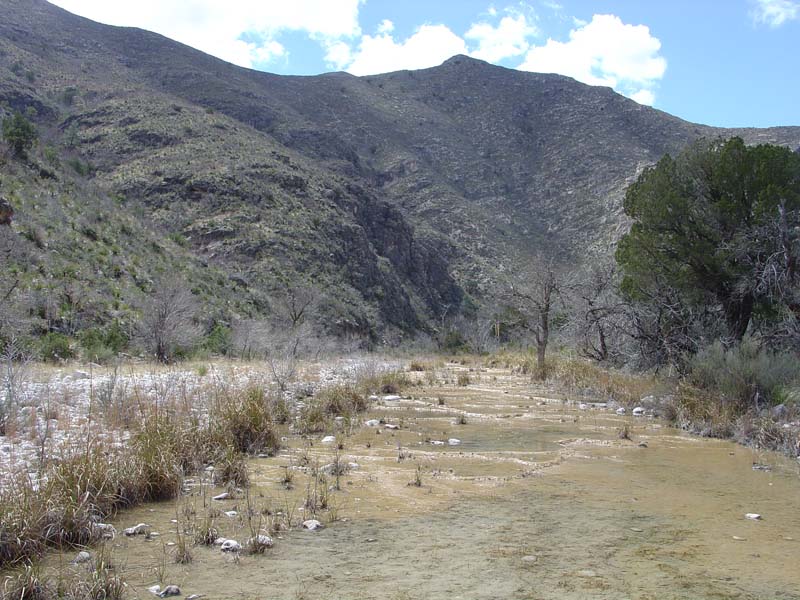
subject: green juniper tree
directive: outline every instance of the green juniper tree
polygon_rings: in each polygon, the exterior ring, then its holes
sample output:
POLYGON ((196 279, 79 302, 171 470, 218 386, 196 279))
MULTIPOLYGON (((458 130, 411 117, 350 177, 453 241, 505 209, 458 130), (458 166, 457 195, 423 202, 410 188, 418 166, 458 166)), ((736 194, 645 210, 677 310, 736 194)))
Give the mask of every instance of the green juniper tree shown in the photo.
POLYGON ((25 117, 21 112, 15 111, 13 115, 4 119, 2 125, 2 130, 3 138, 12 150, 15 155, 22 158, 26 157, 28 150, 35 144, 37 137, 37 132, 34 124, 25 117))
POLYGON ((800 252, 800 155, 786 148, 772 145, 746 146, 739 137, 728 140, 699 141, 675 158, 666 156, 653 167, 646 169, 626 193, 623 209, 633 221, 631 229, 621 240, 615 255, 623 273, 621 290, 637 307, 637 332, 644 349, 657 361, 677 361, 717 338, 727 344, 739 343, 747 332, 797 344, 800 338, 793 334, 800 311, 800 297, 797 293, 797 268, 800 252))

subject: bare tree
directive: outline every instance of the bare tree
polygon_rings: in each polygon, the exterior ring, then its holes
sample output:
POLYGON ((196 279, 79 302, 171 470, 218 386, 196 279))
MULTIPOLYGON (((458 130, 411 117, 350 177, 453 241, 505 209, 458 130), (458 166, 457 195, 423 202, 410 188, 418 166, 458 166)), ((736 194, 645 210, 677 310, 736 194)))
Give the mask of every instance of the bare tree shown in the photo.
POLYGON ((543 380, 546 376, 547 371, 546 360, 546 353, 550 338, 553 313, 557 305, 563 305, 563 295, 569 286, 565 278, 558 274, 553 261, 540 261, 541 267, 531 272, 525 280, 519 280, 509 286, 508 296, 513 309, 519 316, 518 326, 532 332, 536 343, 537 353, 537 376, 543 380))
POLYGON ((570 326, 574 336, 579 354, 600 362, 619 359, 623 353, 624 340, 629 327, 628 305, 618 296, 619 274, 614 261, 602 260, 590 265, 577 277, 574 292, 571 296, 571 311, 572 315, 570 326))
POLYGON ((197 302, 184 282, 163 280, 155 284, 153 292, 143 305, 142 316, 139 326, 139 335, 146 348, 159 362, 168 363, 174 359, 176 351, 180 348, 190 346, 196 342, 200 334, 199 329, 194 321, 197 311, 197 302))

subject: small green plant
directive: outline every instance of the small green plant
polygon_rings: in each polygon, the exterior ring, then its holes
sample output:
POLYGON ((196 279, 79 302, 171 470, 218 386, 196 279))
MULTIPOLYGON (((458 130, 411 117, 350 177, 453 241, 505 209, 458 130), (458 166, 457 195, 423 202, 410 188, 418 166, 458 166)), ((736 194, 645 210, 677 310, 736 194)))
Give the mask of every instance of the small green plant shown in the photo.
POLYGON ((32 148, 36 141, 38 136, 35 126, 19 111, 15 111, 12 116, 5 118, 2 123, 2 130, 3 138, 10 147, 15 155, 22 158, 27 157, 27 151, 32 148))

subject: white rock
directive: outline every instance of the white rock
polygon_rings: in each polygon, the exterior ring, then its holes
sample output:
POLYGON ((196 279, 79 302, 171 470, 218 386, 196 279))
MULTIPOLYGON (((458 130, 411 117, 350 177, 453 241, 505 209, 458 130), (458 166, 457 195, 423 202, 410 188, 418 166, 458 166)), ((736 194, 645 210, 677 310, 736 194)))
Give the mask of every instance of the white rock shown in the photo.
POLYGON ((461 444, 461 440, 456 438, 452 438, 448 439, 448 445, 452 446, 456 446, 461 444))
POLYGON ((754 513, 746 513, 744 518, 751 520, 761 520, 762 518, 760 514, 754 513))
POLYGON ((131 536, 142 535, 146 534, 150 526, 144 523, 140 523, 135 526, 127 528, 123 530, 123 534, 127 536, 131 536))
POLYGON ((247 545, 252 548, 255 547, 264 547, 271 548, 274 544, 274 540, 269 536, 264 534, 260 534, 251 538, 247 541, 247 545))
POLYGON ((379 399, 377 395, 370 395, 368 398, 369 401, 376 401, 379 399))
POLYGON ((402 398, 401 397, 400 395, 384 395, 382 398, 383 401, 392 402, 398 401, 402 398))
POLYGON ((377 427, 380 425, 380 421, 376 419, 370 419, 365 422, 366 427, 377 427))
POLYGON ((240 552, 242 548, 240 544, 236 541, 231 539, 227 539, 222 543, 220 548, 222 552, 231 552, 236 553, 240 552))
POLYGON ((94 523, 93 528, 97 530, 100 534, 103 539, 113 539, 116 535, 116 530, 113 525, 104 523, 94 523))
POLYGON ((238 514, 238 512, 234 510, 229 510, 231 511, 225 511, 223 514, 228 517, 232 518, 237 516, 238 514))
POLYGON ((160 585, 153 585, 153 586, 146 588, 148 589, 146 590, 155 595, 159 595, 159 594, 161 590, 160 585))
POLYGON ((319 521, 315 519, 310 519, 302 522, 302 528, 311 531, 315 531, 324 528, 323 524, 319 521))
POLYGON ((580 403, 578 407, 581 410, 587 410, 589 409, 589 405, 585 403, 580 403))
POLYGON ((83 564, 92 561, 92 556, 89 552, 85 551, 80 551, 75 557, 72 561, 73 564, 83 564))
POLYGON ((429 442, 433 445, 440 446, 445 445, 445 443, 444 441, 436 440, 432 440, 429 442))
POLYGON ((616 410, 616 414, 620 415, 624 415, 626 413, 626 409, 623 407, 621 407, 616 410))
POLYGON ((322 444, 334 444, 336 441, 336 437, 332 435, 329 435, 322 438, 321 441, 322 444))
POLYGON ((635 416, 643 416, 645 413, 645 409, 641 407, 635 407, 631 413, 635 416))
POLYGON ((352 470, 356 470, 360 468, 360 466, 358 463, 354 462, 349 462, 348 465, 348 469, 352 470))
POLYGON ((179 587, 175 585, 168 585, 157 595, 162 598, 173 596, 177 596, 181 595, 181 591, 179 587))
POLYGON ((72 373, 71 378, 73 381, 90 379, 90 374, 84 371, 77 370, 72 373))
POLYGON ((395 424, 387 424, 383 427, 385 427, 385 429, 394 430, 398 430, 399 428, 399 426, 395 424))
POLYGON ((224 492, 216 496, 212 497, 212 500, 219 501, 227 500, 232 498, 231 494, 227 492, 224 492))
POLYGON ((226 538, 222 537, 219 537, 214 540, 213 544, 217 546, 221 546, 223 544, 227 541, 230 541, 226 538))

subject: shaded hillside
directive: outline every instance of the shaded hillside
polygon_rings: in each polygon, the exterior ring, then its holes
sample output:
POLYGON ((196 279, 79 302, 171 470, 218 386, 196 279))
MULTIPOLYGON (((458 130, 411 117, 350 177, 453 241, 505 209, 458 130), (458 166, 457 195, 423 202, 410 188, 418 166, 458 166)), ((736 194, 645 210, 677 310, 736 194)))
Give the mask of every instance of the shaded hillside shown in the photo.
MULTIPOLYGON (((0 101, 14 109, 36 108, 36 121, 63 160, 82 160, 87 186, 118 199, 147 227, 185 242, 185 260, 200 260, 246 291, 229 312, 269 312, 269 296, 287 280, 303 278, 327 293, 322 310, 329 331, 372 335, 387 329, 413 331, 464 305, 465 293, 479 301, 489 298, 504 273, 540 255, 577 263, 609 250, 625 226, 620 208, 624 188, 644 166, 700 136, 740 134, 747 139, 800 146, 800 128, 732 131, 695 125, 638 104, 607 89, 586 86, 566 77, 517 72, 458 56, 433 69, 360 78, 341 73, 310 77, 285 77, 240 69, 158 35, 135 29, 108 27, 77 17, 39 0, 5 0, 0 9, 0 101)), ((21 222, 35 213, 25 196, 18 198, 21 222)))

